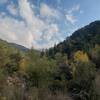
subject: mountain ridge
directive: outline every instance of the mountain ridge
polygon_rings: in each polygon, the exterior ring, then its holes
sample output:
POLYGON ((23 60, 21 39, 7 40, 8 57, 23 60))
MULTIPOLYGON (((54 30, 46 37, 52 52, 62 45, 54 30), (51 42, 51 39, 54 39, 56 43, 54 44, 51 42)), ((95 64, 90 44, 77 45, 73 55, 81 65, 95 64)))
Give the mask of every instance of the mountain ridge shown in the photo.
POLYGON ((29 49, 21 45, 15 43, 11 43, 6 41, 2 39, 0 39, 0 43, 7 46, 8 47, 14 48, 18 50, 23 52, 27 52, 29 49))
POLYGON ((68 37, 62 42, 61 42, 48 50, 47 51, 46 53, 51 57, 53 57, 53 55, 54 55, 58 52, 63 53, 67 53, 69 57, 70 55, 71 57, 72 52, 74 52, 78 50, 88 51, 89 48, 93 48, 95 45, 96 44, 100 44, 100 21, 98 20, 99 21, 95 21, 79 29, 74 32, 73 33, 72 35, 68 37))
MULTIPOLYGON (((68 37, 62 42, 59 43, 53 47, 49 48, 49 50, 47 50, 47 54, 50 55, 56 54, 57 52, 66 53, 70 55, 70 53, 75 51, 78 50, 83 50, 83 48, 89 48, 88 45, 89 44, 91 43, 91 47, 92 47, 96 44, 100 44, 100 20, 98 20, 93 22, 92 22, 89 24, 79 29, 72 33, 72 35, 68 37), (86 44, 84 44, 84 43, 85 40, 85 43, 88 43, 86 44), (96 41, 95 39, 96 37, 96 41), (72 49, 73 47, 73 51, 72 49), (85 46, 87 47, 84 47, 85 46)), ((25 52, 29 50, 29 49, 21 45, 15 43, 11 43, 4 40, 0 39, 0 43, 1 42, 5 44, 7 44, 11 47, 13 47, 17 49, 25 52)))

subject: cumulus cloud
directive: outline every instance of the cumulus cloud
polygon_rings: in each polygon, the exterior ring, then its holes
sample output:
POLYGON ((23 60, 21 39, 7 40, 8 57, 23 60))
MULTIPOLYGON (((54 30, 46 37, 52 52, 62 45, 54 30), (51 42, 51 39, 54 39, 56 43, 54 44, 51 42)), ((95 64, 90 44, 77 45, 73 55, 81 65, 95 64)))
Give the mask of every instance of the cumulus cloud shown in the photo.
POLYGON ((66 14, 66 18, 69 22, 73 24, 77 21, 76 17, 71 14, 66 14))
POLYGON ((49 26, 48 29, 47 28, 41 36, 41 39, 43 39, 47 41, 53 40, 52 39, 55 35, 56 37, 56 33, 60 32, 59 31, 57 24, 53 24, 49 26))
POLYGON ((9 13, 15 16, 18 14, 18 9, 12 1, 11 4, 10 3, 7 7, 8 12, 9 10, 9 13))
POLYGON ((76 5, 74 5, 68 12, 69 14, 70 12, 70 14, 80 10, 80 5, 78 4, 76 5))
MULTIPOLYGON (((34 46, 34 48, 39 49, 44 48, 48 48, 52 46, 56 43, 58 42, 58 40, 62 37, 59 37, 60 33, 59 32, 59 28, 57 24, 55 23, 51 23, 51 24, 35 15, 34 9, 32 10, 30 2, 27 0, 18 0, 18 9, 17 9, 19 13, 19 16, 23 19, 21 20, 16 19, 18 18, 14 18, 10 16, 4 15, 1 14, 0 17, 0 37, 5 40, 9 40, 7 41, 12 42, 20 44, 29 48, 32 46, 34 46), (42 42, 46 42, 41 45, 39 42, 39 41, 42 42)), ((56 17, 50 12, 53 12, 51 8, 51 11, 49 6, 48 8, 47 4, 45 7, 49 9, 48 11, 45 11, 44 15, 46 15, 46 13, 48 13, 47 15, 56 17)), ((14 6, 15 9, 14 5, 9 5, 9 8, 8 6, 10 13, 12 13, 13 15, 17 15, 11 10, 14 6)))
POLYGON ((78 21, 77 20, 76 16, 74 16, 74 13, 80 11, 78 12, 82 12, 80 9, 80 5, 79 4, 72 7, 72 8, 68 10, 66 16, 65 14, 67 21, 68 21, 72 24, 76 24, 74 23, 78 21))
POLYGON ((0 38, 1 36, 4 40, 8 40, 9 42, 13 42, 23 45, 27 47, 30 47, 31 45, 32 38, 33 38, 31 33, 30 33, 28 29, 25 25, 24 22, 20 21, 18 21, 9 17, 5 16, 5 17, 0 16, 0 38))
POLYGON ((33 22, 33 16, 34 12, 32 10, 28 1, 29 0, 19 0, 19 4, 20 14, 23 19, 28 23, 26 24, 29 24, 33 22))
POLYGON ((56 17, 57 18, 59 14, 60 13, 56 10, 52 8, 51 8, 45 4, 43 3, 42 2, 40 9, 40 14, 45 17, 56 17))

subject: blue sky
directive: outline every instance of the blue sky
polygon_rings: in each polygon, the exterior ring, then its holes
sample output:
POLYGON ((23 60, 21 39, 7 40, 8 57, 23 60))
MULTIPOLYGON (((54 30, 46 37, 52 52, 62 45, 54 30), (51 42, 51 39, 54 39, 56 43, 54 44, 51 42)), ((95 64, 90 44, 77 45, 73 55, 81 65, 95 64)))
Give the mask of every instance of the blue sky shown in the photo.
POLYGON ((40 49, 52 47, 55 44, 59 43, 59 42, 64 40, 67 36, 70 36, 73 32, 79 28, 84 26, 95 20, 100 20, 100 0, 0 0, 0 38, 9 41, 7 42, 12 42, 17 43, 21 45, 25 46, 29 48, 33 46, 36 49, 40 49))

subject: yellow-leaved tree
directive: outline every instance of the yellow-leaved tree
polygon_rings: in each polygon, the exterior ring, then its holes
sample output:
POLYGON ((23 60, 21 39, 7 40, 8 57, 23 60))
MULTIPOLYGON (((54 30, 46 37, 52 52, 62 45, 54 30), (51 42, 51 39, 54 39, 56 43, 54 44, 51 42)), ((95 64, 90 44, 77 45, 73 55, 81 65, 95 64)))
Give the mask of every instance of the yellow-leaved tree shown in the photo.
POLYGON ((89 58, 86 52, 85 54, 83 51, 79 51, 75 52, 73 57, 74 59, 74 63, 72 63, 72 67, 73 77, 77 69, 77 66, 75 66, 79 63, 88 63, 89 62, 89 58))
POLYGON ((19 65, 19 70, 22 72, 26 72, 28 68, 29 64, 29 60, 25 58, 24 58, 20 60, 19 65))
POLYGON ((77 51, 74 55, 74 61, 77 62, 89 62, 89 58, 86 52, 85 54, 83 51, 77 51))

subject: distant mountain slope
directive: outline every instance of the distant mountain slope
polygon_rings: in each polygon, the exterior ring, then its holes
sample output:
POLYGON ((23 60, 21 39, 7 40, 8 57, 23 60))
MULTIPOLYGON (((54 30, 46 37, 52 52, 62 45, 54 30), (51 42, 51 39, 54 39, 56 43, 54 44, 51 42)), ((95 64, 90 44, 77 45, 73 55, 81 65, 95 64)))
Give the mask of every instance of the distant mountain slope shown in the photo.
POLYGON ((67 53, 69 56, 74 52, 78 50, 82 50, 87 51, 91 48, 95 46, 95 44, 100 44, 100 21, 97 21, 93 22, 86 26, 74 32, 71 36, 66 38, 66 40, 65 40, 57 45, 56 45, 52 48, 50 48, 47 52, 48 55, 52 57, 58 52, 65 53, 67 53))
POLYGON ((9 47, 17 49, 24 52, 28 51, 29 49, 23 46, 13 43, 8 43, 8 42, 1 39, 0 40, 0 44, 5 45, 7 47, 9 47))
POLYGON ((21 45, 16 44, 14 43, 10 43, 10 47, 11 46, 18 49, 19 50, 26 52, 29 50, 29 49, 21 45))

